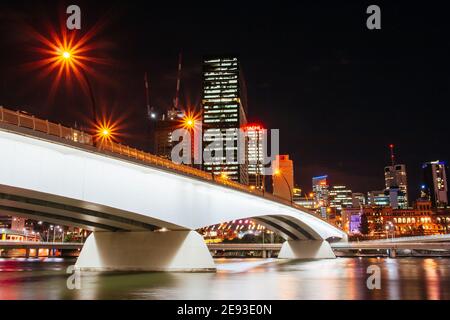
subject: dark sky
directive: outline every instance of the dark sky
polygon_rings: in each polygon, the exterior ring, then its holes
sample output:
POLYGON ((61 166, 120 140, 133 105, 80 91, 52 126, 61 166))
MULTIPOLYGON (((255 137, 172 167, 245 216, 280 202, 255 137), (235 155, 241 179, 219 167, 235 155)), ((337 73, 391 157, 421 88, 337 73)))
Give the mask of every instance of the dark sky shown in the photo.
POLYGON ((414 197, 418 188, 421 162, 439 159, 448 161, 450 157, 447 127, 450 103, 449 20, 441 3, 415 5, 409 1, 396 1, 392 3, 356 1, 273 2, 255 1, 190 1, 182 3, 168 1, 157 4, 129 1, 2 1, 0 5, 0 105, 13 109, 19 109, 69 125, 83 123, 90 113, 89 101, 77 86, 70 90, 63 83, 52 100, 49 93, 55 74, 38 80, 38 72, 25 70, 22 64, 41 58, 32 48, 35 42, 25 28, 30 27, 46 36, 49 22, 56 27, 68 4, 78 4, 82 10, 82 35, 100 20, 107 23, 92 41, 100 45, 93 53, 111 60, 111 65, 94 67, 96 72, 92 82, 96 96, 103 108, 115 118, 125 115, 122 142, 147 149, 143 74, 147 70, 152 89, 151 94, 152 106, 168 108, 174 95, 178 51, 183 51, 182 105, 199 106, 200 100, 202 55, 239 53, 248 89, 250 121, 263 123, 268 128, 280 128, 281 152, 289 154, 295 162, 296 182, 306 190, 311 189, 311 176, 329 174, 331 184, 348 184, 356 193, 383 188, 383 167, 389 163, 388 143, 395 143, 397 160, 407 165, 410 189, 414 197), (376 3, 382 8, 382 30, 371 31, 366 28, 366 6, 376 3))

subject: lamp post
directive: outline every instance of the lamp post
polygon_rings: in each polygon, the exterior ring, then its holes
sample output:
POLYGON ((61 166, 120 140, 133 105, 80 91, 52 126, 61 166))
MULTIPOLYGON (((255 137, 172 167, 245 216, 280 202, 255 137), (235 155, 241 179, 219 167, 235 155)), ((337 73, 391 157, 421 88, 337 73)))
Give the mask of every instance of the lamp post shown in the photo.
POLYGON ((190 164, 193 168, 194 166, 194 144, 195 134, 194 129, 195 131, 196 122, 194 117, 188 114, 183 119, 183 127, 188 130, 189 134, 190 146, 189 145, 190 153, 190 164))
MULTIPOLYGON (((80 67, 75 70, 79 71, 83 78, 88 88, 89 95, 91 102, 92 113, 94 124, 95 125, 99 124, 98 123, 97 109, 96 102, 91 83, 88 76, 85 71, 82 67, 80 67)), ((66 63, 70 66, 74 66, 72 60, 75 59, 73 55, 68 48, 67 50, 61 51, 62 63, 66 63)), ((95 137, 93 142, 95 147, 96 142, 95 137)))
POLYGON ((285 182, 288 188, 289 192, 291 205, 293 204, 293 198, 292 189, 289 183, 286 178, 281 171, 282 170, 277 169, 274 173, 275 176, 281 176, 285 182))

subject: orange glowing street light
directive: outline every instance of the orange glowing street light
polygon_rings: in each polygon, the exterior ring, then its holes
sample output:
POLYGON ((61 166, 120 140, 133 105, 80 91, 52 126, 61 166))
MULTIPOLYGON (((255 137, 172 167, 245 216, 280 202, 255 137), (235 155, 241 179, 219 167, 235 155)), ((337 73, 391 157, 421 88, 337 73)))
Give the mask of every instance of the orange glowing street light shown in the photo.
POLYGON ((58 49, 57 52, 60 57, 57 61, 62 66, 66 69, 66 72, 70 71, 74 72, 77 77, 82 76, 85 83, 88 89, 89 94, 92 106, 92 112, 94 124, 97 125, 98 123, 96 102, 92 87, 89 78, 86 73, 83 67, 79 60, 81 58, 76 54, 77 50, 72 49, 70 45, 63 48, 58 49))
POLYGON ((111 142, 115 139, 117 126, 114 124, 112 124, 108 121, 103 121, 103 122, 96 125, 96 134, 95 136, 97 141, 101 142, 99 143, 101 144, 105 142, 111 142))
POLYGON ((192 112, 188 111, 185 116, 181 119, 181 126, 186 129, 191 130, 195 129, 197 124, 199 123, 199 115, 192 112))
POLYGON ((83 91, 87 92, 91 101, 92 113, 95 127, 100 124, 97 115, 97 106, 92 87, 88 75, 99 76, 91 67, 92 64, 101 65, 110 65, 112 60, 92 56, 91 54, 104 46, 102 42, 93 43, 92 39, 102 30, 105 25, 104 21, 98 21, 91 29, 86 31, 82 36, 76 37, 79 33, 75 31, 67 31, 65 25, 60 26, 59 31, 55 28, 51 26, 47 35, 42 34, 32 29, 28 29, 30 38, 36 40, 37 45, 33 46, 33 50, 41 55, 39 59, 26 64, 25 67, 32 70, 40 70, 42 76, 46 76, 52 73, 56 73, 56 78, 51 87, 50 94, 53 95, 55 91, 61 83, 64 77, 70 85, 70 79, 74 78, 81 86, 83 91))

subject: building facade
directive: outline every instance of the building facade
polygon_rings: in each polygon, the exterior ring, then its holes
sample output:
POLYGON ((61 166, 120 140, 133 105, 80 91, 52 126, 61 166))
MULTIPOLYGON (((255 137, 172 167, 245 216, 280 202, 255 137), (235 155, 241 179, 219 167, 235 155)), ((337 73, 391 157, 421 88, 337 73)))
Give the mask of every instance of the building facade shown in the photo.
POLYGON ((174 109, 170 109, 164 114, 156 121, 154 135, 154 149, 155 155, 157 155, 167 159, 171 159, 171 154, 174 143, 172 140, 172 135, 173 131, 180 128, 182 120, 185 115, 183 111, 174 109))
POLYGON ((422 197, 427 197, 431 201, 433 206, 437 208, 443 208, 448 206, 448 189, 446 173, 446 167, 444 162, 437 160, 438 161, 428 162, 422 165, 422 179, 423 181, 421 187, 422 197))
POLYGON ((248 184, 248 168, 245 142, 241 141, 242 137, 239 130, 247 124, 246 111, 245 87, 240 72, 240 67, 238 58, 234 56, 217 56, 205 58, 203 62, 203 81, 202 104, 203 149, 212 155, 212 159, 203 159, 203 170, 211 172, 215 175, 219 175, 226 174, 230 179, 244 184, 248 184), (219 138, 223 143, 214 144, 210 144, 214 141, 218 141, 219 138))
POLYGON ((328 176, 326 175, 322 175, 324 176, 320 176, 314 177, 312 179, 312 186, 314 197, 316 202, 319 207, 327 207, 329 204, 329 189, 328 180, 327 182, 328 176))
POLYGON ((345 207, 352 207, 352 190, 348 189, 346 186, 342 185, 337 185, 339 186, 332 186, 330 190, 329 191, 329 205, 331 208, 335 208, 337 212, 339 212, 345 207))
POLYGON ((384 168, 385 182, 385 186, 387 191, 393 188, 398 189, 398 195, 397 199, 398 203, 398 208, 408 208, 408 194, 407 179, 406 166, 403 164, 395 164, 391 166, 387 166, 384 168))
POLYGON ((294 177, 293 160, 289 159, 289 155, 277 155, 275 159, 272 163, 274 173, 272 177, 273 183, 273 194, 278 197, 282 198, 289 201, 293 200, 294 181, 294 177))
POLYGON ((264 152, 263 147, 264 131, 265 129, 260 125, 253 124, 249 124, 244 127, 245 135, 247 139, 247 144, 248 172, 248 179, 249 185, 261 190, 265 188, 265 178, 263 173, 264 163, 264 152))
POLYGON ((356 207, 355 208, 365 205, 366 205, 366 198, 364 194, 362 193, 352 193, 352 207, 356 207))
POLYGON ((362 219, 363 214, 368 221, 368 236, 379 238, 390 236, 413 236, 443 234, 447 233, 450 229, 450 211, 446 210, 438 211, 432 209, 431 202, 426 200, 418 200, 412 208, 403 209, 403 208, 394 209, 390 207, 370 206, 366 206, 358 208, 343 208, 342 213, 342 226, 343 230, 349 233, 359 233, 360 231, 356 226, 362 219))

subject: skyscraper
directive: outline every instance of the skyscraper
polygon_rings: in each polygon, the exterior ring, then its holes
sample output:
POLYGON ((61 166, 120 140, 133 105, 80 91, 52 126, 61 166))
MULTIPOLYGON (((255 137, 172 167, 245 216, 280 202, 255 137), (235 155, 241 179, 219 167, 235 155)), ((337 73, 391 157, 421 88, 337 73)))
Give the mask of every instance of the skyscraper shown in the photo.
POLYGON ((171 159, 171 154, 173 146, 172 135, 173 131, 180 128, 181 119, 184 117, 184 112, 180 111, 176 109, 172 109, 163 114, 161 118, 157 120, 155 125, 154 140, 154 153, 159 156, 169 159, 171 159))
POLYGON ((422 169, 423 182, 421 187, 422 195, 428 197, 431 201, 433 206, 439 208, 446 207, 448 204, 448 189, 446 173, 446 167, 444 162, 437 160, 438 161, 428 162, 423 164, 422 169))
POLYGON ((247 160, 245 147, 240 146, 239 130, 247 124, 246 113, 245 87, 240 73, 240 67, 238 58, 234 56, 217 56, 205 58, 203 62, 203 78, 202 111, 203 139, 204 149, 220 136, 224 143, 220 146, 215 145, 209 148, 214 159, 203 159, 203 170, 211 172, 217 175, 224 173, 231 179, 248 185, 248 179, 247 160), (227 152, 232 155, 231 159, 227 159, 227 152))
POLYGON ((248 172, 248 177, 249 185, 254 187, 258 189, 264 189, 264 178, 263 171, 264 163, 263 140, 264 129, 261 125, 252 124, 244 127, 247 139, 248 172))
POLYGON ((394 164, 391 166, 387 166, 384 168, 385 176, 385 186, 388 191, 393 188, 395 189, 398 188, 398 208, 408 208, 408 194, 407 181, 406 166, 403 164, 394 164))
POLYGON ((405 209, 408 208, 408 194, 407 179, 406 166, 403 164, 396 164, 395 161, 394 148, 394 144, 390 144, 389 147, 390 148, 391 166, 386 166, 384 169, 385 178, 386 194, 388 194, 390 199, 391 207, 396 208, 401 208, 405 209))
POLYGON ((273 194, 278 197, 285 199, 289 201, 293 200, 294 176, 293 161, 289 159, 289 155, 277 155, 275 159, 272 164, 273 169, 273 173, 274 173, 272 177, 273 181, 273 194))

